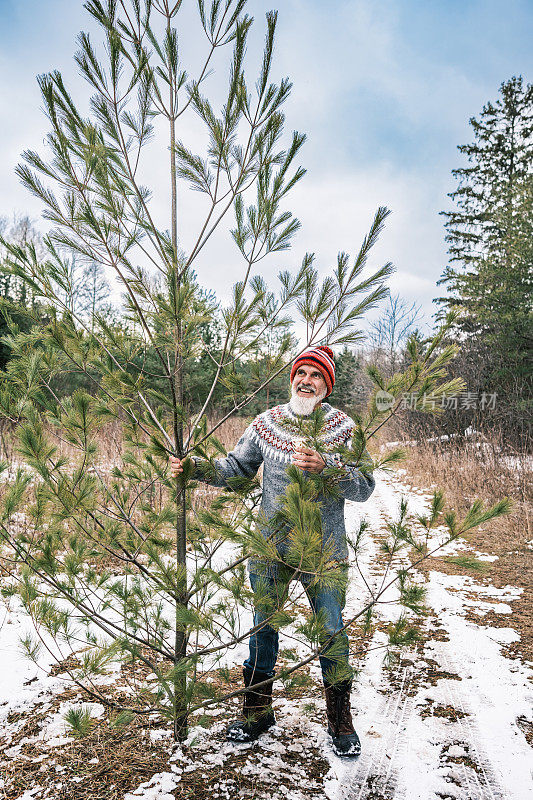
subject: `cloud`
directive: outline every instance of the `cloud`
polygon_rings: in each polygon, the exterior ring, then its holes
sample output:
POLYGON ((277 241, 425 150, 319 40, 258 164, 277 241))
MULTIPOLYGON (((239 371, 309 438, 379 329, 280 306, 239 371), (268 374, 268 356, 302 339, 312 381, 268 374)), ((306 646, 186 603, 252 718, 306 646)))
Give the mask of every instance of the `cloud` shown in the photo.
MULTIPOLYGON (((392 212, 368 269, 391 260, 397 269, 390 282, 391 290, 422 305, 428 322, 435 309, 431 298, 441 292, 435 285, 446 263, 443 222, 437 213, 448 205, 446 195, 454 186, 449 171, 459 163, 456 145, 472 137, 467 122, 496 91, 500 80, 532 63, 523 56, 529 10, 515 0, 505 12, 499 3, 454 3, 421 5, 410 0, 392 0, 384 6, 371 0, 284 0, 280 10, 272 79, 289 75, 295 84, 285 108, 287 133, 294 129, 306 131, 309 137, 300 160, 309 172, 290 197, 290 207, 303 223, 291 251, 264 259, 258 269, 273 285, 278 269, 296 269, 305 251, 315 251, 321 272, 334 264, 339 250, 356 253, 379 205, 387 205, 392 212), (487 46, 499 37, 499 47, 487 46), (508 36, 513 27, 514 44, 508 36)), ((51 0, 47 3, 25 2, 23 12, 12 4, 10 17, 0 7, 1 39, 5 40, 0 65, 1 156, 0 161, 0 215, 17 210, 37 216, 41 207, 19 184, 13 170, 23 148, 41 150, 47 127, 34 75, 59 66, 77 99, 87 100, 87 86, 77 74, 73 59, 76 32, 90 26, 88 14, 69 0, 51 0)), ((231 285, 242 276, 242 260, 228 233, 230 221, 223 224, 196 262, 199 280, 227 300, 231 285)), ((153 210, 158 223, 167 228, 169 217, 168 141, 161 136, 147 152, 142 176, 154 191, 153 210)), ((187 251, 197 237, 206 206, 205 198, 182 187, 179 196, 180 243, 187 251)), ((272 7, 271 0, 250 0, 246 9, 256 17, 248 47, 249 85, 252 89, 260 64, 265 31, 264 14, 272 7)), ((184 4, 182 55, 185 62, 198 61, 203 46, 194 32, 193 9, 184 4)), ((197 148, 204 141, 198 118, 192 114, 181 119, 179 136, 197 148)), ((227 76, 211 76, 205 87, 221 98, 227 76)))
MULTIPOLYGON (((255 269, 273 286, 277 284, 276 275, 280 269, 297 269, 305 252, 315 252, 317 268, 323 275, 336 264, 337 255, 341 250, 350 254, 352 263, 372 222, 375 211, 382 204, 392 210, 379 241, 371 253, 365 275, 371 274, 387 261, 393 261, 396 270, 389 282, 391 292, 398 293, 409 302, 420 304, 428 324, 434 311, 431 301, 436 293, 436 283, 445 262, 445 250, 442 238, 442 224, 436 209, 429 213, 432 204, 431 188, 422 178, 414 179, 412 175, 395 170, 390 167, 351 172, 347 170, 341 175, 310 172, 292 193, 290 206, 303 224, 289 252, 269 256, 255 269)), ((245 265, 229 236, 221 230, 198 259, 196 266, 201 282, 215 290, 221 299, 229 299, 231 285, 242 277, 245 265)))

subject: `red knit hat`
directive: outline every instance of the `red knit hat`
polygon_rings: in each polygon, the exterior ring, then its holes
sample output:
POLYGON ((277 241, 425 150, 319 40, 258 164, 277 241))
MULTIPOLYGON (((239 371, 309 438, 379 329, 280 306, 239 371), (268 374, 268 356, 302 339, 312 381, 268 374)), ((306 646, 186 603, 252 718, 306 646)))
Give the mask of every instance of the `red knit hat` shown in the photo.
POLYGON ((331 395, 335 382, 335 365, 333 355, 333 351, 327 346, 319 346, 306 349, 301 355, 296 358, 292 366, 290 376, 290 382, 292 383, 297 370, 301 365, 306 365, 314 367, 323 375, 327 388, 327 396, 331 395))

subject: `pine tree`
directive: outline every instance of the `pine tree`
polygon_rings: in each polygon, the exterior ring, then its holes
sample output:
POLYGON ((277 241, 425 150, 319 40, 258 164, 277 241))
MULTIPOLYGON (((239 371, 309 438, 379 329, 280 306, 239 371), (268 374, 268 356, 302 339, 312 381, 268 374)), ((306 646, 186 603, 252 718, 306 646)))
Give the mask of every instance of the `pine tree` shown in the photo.
POLYGON ((356 355, 346 346, 337 356, 336 361, 336 377, 334 389, 330 399, 332 404, 339 407, 348 412, 357 404, 362 400, 361 396, 362 388, 358 382, 358 374, 361 368, 360 363, 356 355))
MULTIPOLYGON (((256 268, 265 256, 288 248, 299 223, 285 207, 289 191, 305 173, 295 164, 305 137, 295 132, 282 147, 284 116, 281 109, 290 92, 290 82, 270 83, 276 14, 269 12, 264 57, 254 91, 249 89, 243 59, 252 19, 243 14, 246 0, 198 0, 199 18, 208 42, 204 66, 195 77, 188 76, 179 58, 176 22, 182 3, 90 0, 85 6, 101 28, 105 47, 99 49, 82 33, 76 61, 94 91, 89 119, 81 113, 58 72, 39 78, 51 128, 48 138, 51 160, 29 151, 18 171, 26 186, 40 198, 53 225, 44 259, 34 247, 5 242, 9 274, 24 282, 47 313, 45 325, 7 338, 12 354, 0 392, 0 414, 16 428, 20 462, 1 485, 0 534, 13 568, 2 592, 17 594, 36 625, 36 637, 25 640, 29 657, 36 657, 39 641, 79 652, 69 669, 73 679, 101 701, 138 714, 160 713, 168 718, 177 739, 185 738, 190 713, 239 693, 217 688, 227 677, 227 651, 250 636, 242 627, 240 610, 255 601, 246 584, 244 565, 249 557, 277 559, 275 546, 254 527, 259 484, 256 479, 236 479, 208 505, 197 503, 190 460, 179 480, 170 478, 168 455, 200 455, 206 473, 224 449, 215 434, 224 420, 245 408, 268 383, 287 368, 291 341, 283 335, 259 385, 250 390, 247 371, 241 367, 268 330, 289 313, 308 331, 297 352, 312 344, 348 345, 362 338, 356 327, 364 314, 385 296, 389 263, 363 279, 361 275, 389 212, 380 207, 353 264, 343 252, 334 270, 321 281, 310 254, 295 271, 281 273, 276 291, 270 290, 256 268), (220 346, 212 353, 200 335, 209 317, 194 274, 200 252, 231 210, 235 218, 231 234, 243 261, 242 274, 236 274, 231 300, 221 311, 220 346), (59 247, 113 271, 127 298, 124 326, 115 325, 98 312, 89 320, 74 312, 63 294, 70 278, 68 262, 56 256, 59 247), (156 123, 167 131, 170 198, 168 231, 153 221, 149 189, 139 182, 138 168, 156 123), (178 186, 188 185, 205 196, 206 210, 189 251, 178 250, 178 186), (131 703, 108 696, 96 679, 112 662, 142 664, 146 675, 131 703), (213 378, 191 418, 185 396, 186 364, 204 351, 214 364, 213 378), (214 51, 232 45, 227 93, 219 113, 203 92, 214 51), (178 138, 183 113, 196 112, 210 141, 201 155, 178 138), (108 421, 122 426, 122 453, 115 464, 106 463, 102 453, 108 421), (71 370, 83 375, 91 387, 58 397, 53 381, 71 370), (221 386, 230 410, 210 427, 205 412, 221 386), (161 278, 156 287, 148 266, 161 278)), ((396 461, 398 453, 370 463, 365 444, 398 409, 403 391, 440 394, 461 386, 445 379, 445 367, 457 351, 453 345, 439 350, 445 329, 423 351, 413 342, 409 368, 387 380, 374 368, 375 392, 368 414, 358 419, 352 445, 339 456, 367 471, 396 461), (395 399, 389 411, 377 406, 376 394, 385 391, 395 399)), ((345 576, 320 545, 319 497, 335 496, 345 467, 332 467, 310 478, 290 465, 291 483, 273 525, 291 532, 291 547, 285 568, 293 575, 307 568, 317 580, 339 587, 345 576)), ((326 645, 317 622, 298 631, 310 653, 283 672, 283 678, 317 657, 326 645)), ((285 592, 268 620, 280 629, 296 621, 295 592, 285 592)), ((322 450, 323 416, 318 412, 302 424, 302 438, 322 450)), ((473 517, 474 522, 503 512, 503 506, 473 517)), ((415 601, 404 577, 403 590, 412 607, 415 601)), ((380 592, 355 618, 365 615, 381 596, 380 592)), ((40 322, 31 307, 26 310, 29 321, 40 322)))
POLYGON ((455 210, 444 212, 450 261, 439 283, 447 284, 449 296, 436 300, 444 307, 460 306, 463 312, 456 327, 463 335, 466 350, 475 351, 481 383, 476 388, 499 393, 512 403, 509 418, 509 429, 514 425, 526 398, 530 375, 528 364, 531 341, 531 314, 533 211, 533 175, 531 171, 533 156, 533 85, 523 85, 522 77, 514 77, 500 85, 500 96, 495 103, 486 103, 479 117, 470 119, 475 141, 457 148, 468 158, 468 166, 452 170, 459 187, 449 195, 456 205, 455 210))
MULTIPOLYGON (((286 359, 274 358, 272 371, 252 393, 237 365, 273 324, 268 314, 274 303, 280 318, 296 303, 310 331, 307 342, 351 340, 354 322, 383 295, 390 264, 363 281, 359 278, 388 213, 381 208, 352 268, 343 261, 334 275, 320 283, 310 255, 295 272, 280 274, 276 296, 267 287, 255 266, 269 254, 287 249, 300 224, 284 206, 289 192, 305 173, 296 163, 306 136, 295 132, 283 146, 284 104, 292 89, 288 78, 275 85, 270 79, 277 14, 267 13, 265 51, 259 74, 251 90, 245 74, 246 41, 253 20, 244 13, 245 0, 198 1, 198 14, 207 42, 204 64, 196 76, 189 75, 180 61, 177 27, 181 3, 152 2, 110 3, 91 0, 85 6, 102 31, 103 47, 82 32, 76 62, 93 91, 89 118, 78 108, 58 71, 38 78, 51 128, 47 141, 51 159, 27 151, 17 174, 42 203, 53 227, 47 242, 49 254, 42 259, 34 246, 6 244, 10 270, 46 307, 49 323, 38 332, 10 337, 13 357, 2 397, 3 414, 18 428, 20 455, 41 480, 32 505, 29 475, 22 470, 5 500, 4 532, 18 558, 32 570, 18 586, 31 615, 46 629, 72 642, 73 627, 57 605, 67 600, 100 631, 86 633, 95 650, 84 668, 86 676, 108 659, 141 659, 157 677, 157 692, 140 698, 141 709, 161 702, 172 720, 176 737, 185 736, 189 708, 209 687, 195 677, 201 655, 223 653, 234 636, 238 618, 216 601, 208 613, 202 607, 215 593, 242 595, 244 574, 213 575, 210 552, 219 548, 221 536, 231 542, 235 530, 215 514, 199 523, 192 508, 188 518, 188 474, 176 484, 168 475, 168 455, 194 452, 210 459, 220 448, 204 417, 218 386, 223 385, 232 414, 245 407, 263 386, 286 366, 286 359), (184 402, 185 363, 198 349, 198 330, 206 318, 197 307, 193 270, 204 247, 232 210, 235 218, 232 236, 245 265, 233 288, 233 299, 223 311, 222 344, 215 358, 215 373, 194 420, 189 417, 184 402), (71 275, 57 248, 112 271, 125 294, 131 329, 118 331, 99 313, 88 322, 61 299, 71 275), (155 224, 149 189, 141 183, 139 166, 157 127, 160 137, 166 129, 170 194, 168 230, 155 224), (178 183, 205 195, 205 212, 187 254, 178 249, 178 183), (124 434, 124 460, 109 473, 98 458, 98 439, 106 420, 120 420, 124 434), (204 93, 215 52, 231 49, 226 96, 219 111, 204 93), (9 519, 23 503, 36 530, 47 529, 45 541, 31 542, 10 538, 9 519), (197 114, 209 140, 204 156, 178 137, 184 114, 197 114), (86 376, 93 388, 62 399, 54 392, 54 379, 72 369, 86 376), (123 577, 118 581, 103 567, 95 571, 89 561, 105 556, 121 568, 123 577), (65 441, 80 454, 75 464, 62 457, 57 447, 65 441), (105 601, 90 609, 86 601, 88 587, 105 601), (154 291, 150 270, 160 274, 164 291, 154 291), (148 372, 144 355, 154 352, 157 368, 148 372), (211 635, 218 644, 209 647, 200 640, 211 635), (47 601, 39 606, 43 585, 48 589, 47 601), (164 488, 156 497, 154 484, 164 488), (169 603, 174 614, 163 613, 169 603), (153 385, 161 379, 164 391, 153 385)), ((247 552, 264 546, 253 533, 242 491, 225 501, 247 552)))
MULTIPOLYGON (((0 243, 0 370, 4 370, 10 357, 10 350, 1 339, 15 329, 28 330, 29 324, 23 312, 28 302, 36 304, 26 283, 12 275, 6 265, 7 251, 0 243)), ((31 219, 26 215, 15 215, 10 223, 6 217, 0 218, 0 237, 11 244, 25 245, 32 242, 39 254, 43 254, 42 238, 31 219)))

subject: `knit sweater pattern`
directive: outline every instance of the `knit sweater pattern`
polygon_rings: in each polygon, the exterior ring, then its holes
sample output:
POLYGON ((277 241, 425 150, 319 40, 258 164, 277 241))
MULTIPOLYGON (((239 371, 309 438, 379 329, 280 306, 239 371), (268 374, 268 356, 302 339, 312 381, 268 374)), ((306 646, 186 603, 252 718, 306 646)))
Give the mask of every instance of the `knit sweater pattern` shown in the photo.
MULTIPOLYGON (((216 487, 226 487, 229 479, 236 476, 252 478, 263 463, 262 499, 259 529, 266 539, 273 535, 267 523, 277 509, 279 501, 290 482, 286 470, 292 460, 295 440, 301 437, 300 418, 293 411, 289 402, 268 410, 256 417, 227 456, 215 460, 215 475, 201 479, 216 487)), ((359 468, 341 463, 339 454, 334 451, 341 446, 350 447, 354 425, 353 420, 343 412, 323 402, 321 407, 325 415, 320 441, 324 448, 322 456, 327 466, 343 466, 343 477, 337 483, 341 497, 333 498, 318 496, 321 507, 323 545, 327 544, 334 561, 348 562, 348 551, 344 515, 345 500, 365 502, 374 491, 375 483, 373 476, 362 472, 359 468)), ((275 562, 256 559, 249 559, 248 572, 278 578, 279 566, 275 562)), ((276 546, 281 559, 286 551, 287 544, 282 542, 276 546)), ((194 458, 197 466, 202 459, 194 458)))

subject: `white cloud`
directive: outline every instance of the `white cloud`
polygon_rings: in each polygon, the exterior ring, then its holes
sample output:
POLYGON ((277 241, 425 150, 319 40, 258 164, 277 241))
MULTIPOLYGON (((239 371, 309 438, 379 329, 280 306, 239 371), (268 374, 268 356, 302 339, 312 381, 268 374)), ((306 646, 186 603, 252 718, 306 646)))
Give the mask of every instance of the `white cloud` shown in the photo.
MULTIPOLYGON (((430 299, 441 291, 434 285, 447 262, 442 220, 437 211, 447 205, 446 192, 453 188, 449 170, 457 164, 456 144, 467 135, 467 117, 477 111, 480 88, 464 64, 430 58, 424 48, 415 49, 404 40, 400 24, 401 3, 394 1, 385 5, 366 0, 322 3, 305 0, 285 0, 280 6, 278 38, 272 78, 290 75, 295 86, 286 107, 287 131, 297 128, 310 134, 300 162, 310 171, 291 196, 290 207, 303 222, 292 251, 261 261, 260 271, 272 282, 280 268, 297 268, 305 251, 314 251, 321 271, 334 264, 339 249, 355 255, 379 205, 386 205, 393 211, 369 264, 374 268, 390 259, 397 269, 390 282, 391 290, 422 305, 428 322, 435 311, 430 299), (414 152, 407 164, 394 137, 393 120, 414 152), (388 138, 385 156, 379 145, 388 138), (443 140, 443 153, 437 150, 443 140)), ((59 67, 77 96, 87 96, 87 87, 74 72, 75 33, 88 26, 88 15, 66 0, 51 0, 44 14, 42 4, 36 4, 24 42, 5 51, 0 66, 1 155, 0 160, 0 215, 16 210, 37 216, 41 205, 20 186, 13 170, 23 148, 41 149, 47 127, 34 74, 59 67)), ((225 299, 233 282, 242 275, 240 257, 224 225, 202 253, 196 265, 200 281, 225 299)), ((160 138, 148 152, 143 174, 154 191, 153 210, 158 222, 166 228, 169 219, 168 154, 166 139, 160 138)), ((180 240, 185 249, 191 246, 198 232, 206 201, 202 196, 183 189, 179 198, 180 240)), ((249 0, 248 10, 256 19, 248 50, 252 71, 249 83, 253 87, 264 37, 264 13, 272 7, 271 0, 249 0)), ((179 135, 196 144, 202 139, 198 118, 190 115, 179 135)), ((198 39, 191 35, 183 38, 183 59, 198 58, 198 39)), ((227 79, 213 77, 206 86, 224 87, 227 79)), ((185 30, 189 31, 191 9, 186 8, 185 30)))

